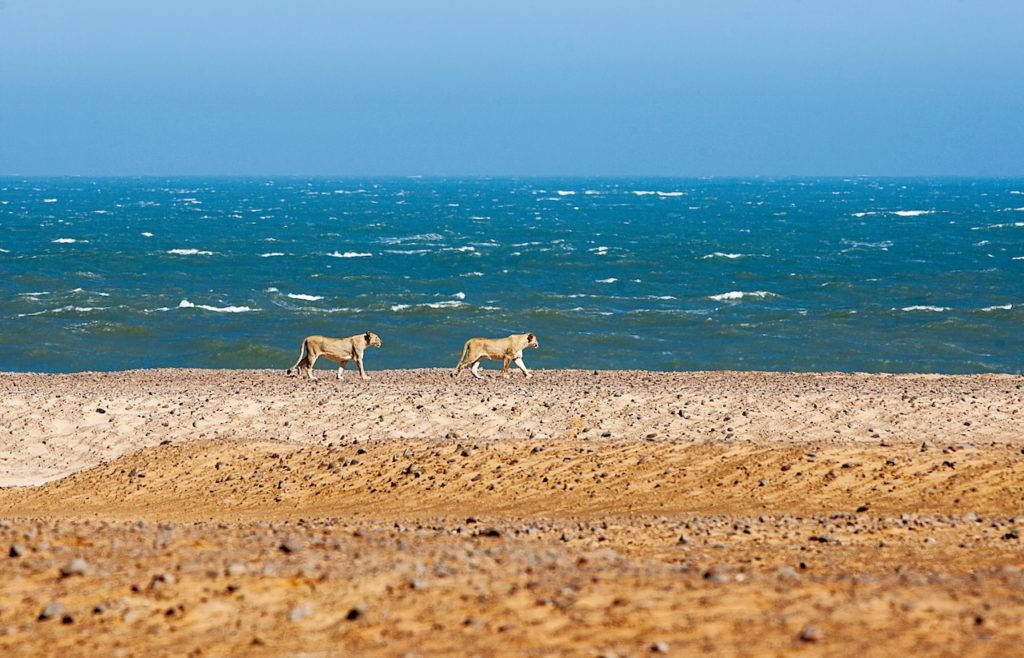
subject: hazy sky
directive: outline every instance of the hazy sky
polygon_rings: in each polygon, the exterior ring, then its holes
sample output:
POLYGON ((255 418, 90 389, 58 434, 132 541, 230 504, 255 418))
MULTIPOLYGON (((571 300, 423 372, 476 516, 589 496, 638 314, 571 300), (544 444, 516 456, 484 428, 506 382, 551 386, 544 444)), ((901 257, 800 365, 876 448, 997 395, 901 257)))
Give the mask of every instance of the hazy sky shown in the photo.
POLYGON ((602 2, 598 0, 337 1, 173 0, 0 0, 0 174, 475 175, 1024 175, 1024 2, 1020 0, 685 0, 602 2))

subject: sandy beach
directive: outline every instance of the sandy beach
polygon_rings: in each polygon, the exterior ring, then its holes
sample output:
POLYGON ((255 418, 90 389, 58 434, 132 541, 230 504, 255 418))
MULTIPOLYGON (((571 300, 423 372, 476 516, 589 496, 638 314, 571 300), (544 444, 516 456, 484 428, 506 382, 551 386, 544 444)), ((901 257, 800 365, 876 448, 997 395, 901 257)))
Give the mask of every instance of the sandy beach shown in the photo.
POLYGON ((1024 651, 1024 584, 1019 537, 1024 520, 1024 377, 710 372, 535 371, 535 378, 500 379, 492 368, 486 380, 453 379, 447 370, 372 371, 369 383, 323 371, 313 383, 265 370, 156 370, 58 375, 0 374, 0 649, 6 655, 360 655, 582 655, 893 655, 912 651, 938 655, 1010 655, 1024 651))

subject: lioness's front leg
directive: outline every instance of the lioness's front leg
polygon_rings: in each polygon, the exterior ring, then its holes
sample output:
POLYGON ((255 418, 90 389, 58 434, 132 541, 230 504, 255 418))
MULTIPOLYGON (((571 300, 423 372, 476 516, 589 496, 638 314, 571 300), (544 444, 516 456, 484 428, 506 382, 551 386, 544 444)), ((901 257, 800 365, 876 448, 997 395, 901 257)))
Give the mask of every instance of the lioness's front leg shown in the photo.
POLYGON ((532 377, 532 373, 526 368, 521 357, 514 359, 515 365, 522 371, 527 378, 532 377))
POLYGON ((368 375, 365 372, 363 364, 363 360, 358 357, 355 360, 361 379, 366 380, 370 379, 368 375))

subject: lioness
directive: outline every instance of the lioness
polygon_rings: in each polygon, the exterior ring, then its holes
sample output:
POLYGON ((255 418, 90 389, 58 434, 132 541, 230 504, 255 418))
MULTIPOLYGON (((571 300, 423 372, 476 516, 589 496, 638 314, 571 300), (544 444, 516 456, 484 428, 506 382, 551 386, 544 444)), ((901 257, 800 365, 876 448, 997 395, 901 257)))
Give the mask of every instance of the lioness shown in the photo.
POLYGON ((313 367, 318 357, 323 356, 339 363, 337 378, 341 380, 346 363, 351 360, 355 360, 360 376, 364 381, 369 379, 365 372, 363 364, 363 356, 365 348, 371 346, 381 347, 382 343, 379 337, 368 330, 365 334, 357 335, 346 338, 332 338, 320 336, 310 336, 304 339, 300 348, 300 355, 298 361, 286 371, 289 376, 294 369, 296 376, 301 376, 302 369, 306 369, 309 379, 314 380, 313 367))
POLYGON ((538 348, 539 344, 533 333, 511 335, 505 338, 490 339, 486 338, 473 338, 466 342, 459 362, 456 367, 454 376, 458 376, 465 367, 471 365, 471 372, 475 378, 484 378, 478 371, 480 360, 486 356, 490 360, 503 360, 502 376, 508 378, 510 374, 508 365, 513 362, 524 374, 528 378, 533 376, 525 366, 522 359, 524 349, 529 347, 538 348))

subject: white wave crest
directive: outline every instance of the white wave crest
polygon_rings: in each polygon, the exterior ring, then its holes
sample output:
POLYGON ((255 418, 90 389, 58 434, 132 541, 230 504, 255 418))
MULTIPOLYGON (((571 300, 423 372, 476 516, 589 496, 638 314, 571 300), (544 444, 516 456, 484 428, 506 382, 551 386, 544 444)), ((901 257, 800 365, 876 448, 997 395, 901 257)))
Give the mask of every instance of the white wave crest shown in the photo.
POLYGON ((931 210, 896 210, 891 213, 901 217, 913 217, 925 215, 933 214, 937 211, 931 210))
POLYGON ((596 254, 597 255, 605 255, 608 253, 609 247, 605 246, 599 246, 588 249, 588 251, 596 254))
POLYGON ((104 297, 109 297, 110 293, 101 292, 97 291, 87 291, 80 287, 70 290, 71 293, 80 294, 92 294, 104 297))
POLYGON ((461 301, 442 301, 438 302, 433 302, 416 305, 420 307, 425 307, 437 309, 442 308, 451 308, 463 306, 466 304, 461 301))
POLYGON ((464 292, 459 291, 453 294, 452 297, 459 300, 464 300, 466 296, 464 292))
POLYGON ((308 301, 318 301, 324 298, 321 296, 312 295, 297 293, 287 293, 286 296, 290 298, 299 300, 308 301))
POLYGON ((619 279, 612 277, 608 278, 599 280, 595 280, 596 283, 609 284, 616 283, 619 279))
POLYGON ((924 311, 931 312, 942 312, 950 310, 950 308, 946 307, 930 305, 913 305, 911 306, 903 307, 899 310, 906 312, 924 311))
POLYGON ((270 287, 265 290, 265 292, 270 293, 276 293, 280 292, 278 288, 274 287, 270 287))
POLYGON ((414 249, 412 250, 385 250, 385 253, 403 255, 418 255, 427 254, 432 251, 428 249, 414 249))
POLYGON ((1024 227, 1024 222, 1014 222, 1012 223, 1004 223, 988 225, 983 227, 972 227, 971 230, 995 229, 1008 228, 1020 228, 1024 227))
POLYGON ((473 271, 475 272, 469 272, 461 274, 460 275, 461 278, 478 277, 483 277, 485 273, 473 271))
POLYGON ((870 242, 862 242, 847 240, 843 239, 843 243, 850 245, 848 248, 841 250, 840 254, 860 249, 878 249, 886 252, 894 243, 890 241, 870 242))
POLYGON ((72 238, 59 238, 51 241, 52 243, 61 244, 73 244, 79 242, 85 243, 89 241, 85 240, 79 240, 72 238))
POLYGON ((731 301, 740 300, 747 297, 756 298, 764 298, 778 296, 774 293, 766 291, 752 291, 748 292, 744 291, 730 291, 723 293, 709 296, 709 299, 717 301, 731 301))
POLYGON ((140 234, 144 237, 153 237, 154 235, 153 233, 146 231, 148 232, 143 232, 140 234))
POLYGON ((560 196, 571 196, 576 194, 576 192, 571 190, 557 190, 556 193, 560 196))
POLYGON ((336 251, 332 252, 334 253, 326 254, 330 257, 339 258, 354 258, 371 257, 374 255, 372 253, 364 252, 351 252, 347 251, 343 253, 336 251))
POLYGON ((47 204, 51 203, 55 203, 59 200, 56 198, 44 198, 42 203, 47 203, 47 204))
POLYGON ((177 255, 213 255, 212 251, 201 250, 192 248, 179 248, 177 249, 172 249, 167 251, 167 253, 177 255))
MULTIPOLYGON (((433 309, 452 308, 456 308, 466 306, 466 303, 462 301, 452 300, 448 300, 444 301, 416 304, 415 308, 429 308, 433 309)), ((415 307, 413 305, 407 304, 397 304, 390 307, 392 311, 397 312, 415 307)))
POLYGON ((713 252, 702 257, 702 259, 724 258, 729 259, 737 259, 745 256, 746 254, 736 253, 713 252))
POLYGON ((60 313, 72 311, 75 312, 88 312, 105 310, 110 307, 81 307, 70 305, 67 306, 30 313, 19 314, 17 317, 28 317, 54 313, 60 313))
POLYGON ((261 258, 278 257, 286 255, 282 252, 266 252, 268 253, 263 253, 259 255, 261 258))
POLYGON ((235 313, 252 312, 258 310, 247 306, 236 306, 216 307, 208 305, 198 304, 194 304, 184 298, 177 307, 178 309, 196 308, 214 312, 235 313))
POLYGON ((998 310, 1012 310, 1013 306, 1012 304, 1006 304, 1002 305, 997 305, 985 307, 980 310, 986 312, 990 312, 998 310))

